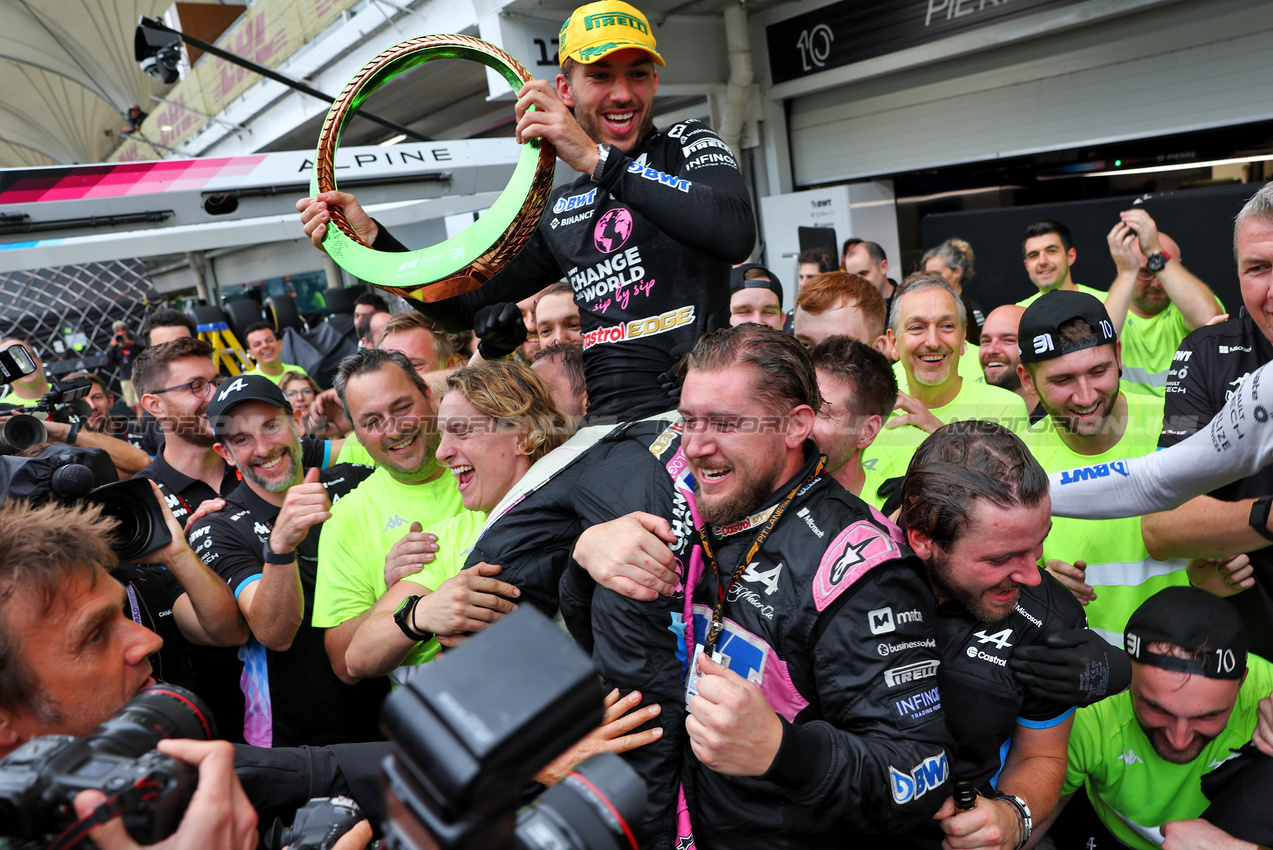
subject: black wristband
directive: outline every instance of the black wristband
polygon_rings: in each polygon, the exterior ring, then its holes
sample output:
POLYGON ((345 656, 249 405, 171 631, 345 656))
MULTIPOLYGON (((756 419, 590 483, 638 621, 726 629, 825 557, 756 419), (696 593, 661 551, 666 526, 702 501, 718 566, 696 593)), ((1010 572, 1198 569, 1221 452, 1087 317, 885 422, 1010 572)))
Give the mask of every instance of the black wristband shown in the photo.
POLYGON ((77 420, 71 424, 69 432, 66 438, 63 442, 68 445, 75 445, 77 438, 82 426, 82 420, 77 420))
POLYGON ((414 613, 416 606, 422 597, 418 595, 412 595, 403 600, 394 616, 394 621, 406 637, 417 642, 427 642, 433 638, 434 634, 420 631, 416 626, 414 620, 414 613))
POLYGON ((263 550, 262 559, 264 564, 279 565, 290 565, 296 560, 295 551, 288 552, 283 554, 275 553, 270 547, 268 539, 263 545, 263 550))
POLYGON ((1269 531, 1268 524, 1270 506, 1273 501, 1273 496, 1266 495, 1258 498, 1254 501, 1249 517, 1249 525, 1267 540, 1273 541, 1273 531, 1269 531))

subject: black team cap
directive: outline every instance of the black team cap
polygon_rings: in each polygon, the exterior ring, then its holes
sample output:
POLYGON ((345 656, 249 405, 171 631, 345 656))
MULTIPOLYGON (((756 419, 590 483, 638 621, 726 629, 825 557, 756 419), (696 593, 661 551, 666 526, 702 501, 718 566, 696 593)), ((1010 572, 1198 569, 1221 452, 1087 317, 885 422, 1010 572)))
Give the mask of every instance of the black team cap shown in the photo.
POLYGON ((291 415, 293 409, 280 388, 268 378, 260 375, 239 375, 223 382, 214 392, 212 399, 208 404, 206 413, 214 435, 221 439, 229 423, 229 415, 232 408, 247 401, 260 401, 280 409, 291 415))
POLYGON ((782 309, 783 295, 782 286, 777 276, 768 269, 758 264, 742 264, 731 269, 730 290, 731 294, 746 288, 766 288, 775 293, 779 304, 779 309, 782 309), (765 273, 769 280, 757 279, 745 280, 744 276, 749 270, 757 269, 765 273))
POLYGON ((1247 666, 1248 636, 1237 610, 1228 602, 1205 591, 1192 587, 1172 586, 1158 592, 1145 601, 1129 619, 1124 635, 1126 652, 1134 661, 1168 670, 1226 680, 1241 680, 1247 666), (1163 641, 1188 649, 1206 649, 1204 661, 1152 653, 1147 648, 1154 641, 1163 641))
POLYGON ((1117 336, 1112 322, 1103 304, 1091 294, 1069 290, 1055 290, 1042 295, 1027 307, 1020 320, 1018 334, 1021 363, 1034 363, 1091 347, 1117 342, 1117 336), (1095 340, 1084 343, 1072 343, 1062 347, 1058 332, 1061 325, 1074 318, 1083 318, 1095 331, 1095 340))

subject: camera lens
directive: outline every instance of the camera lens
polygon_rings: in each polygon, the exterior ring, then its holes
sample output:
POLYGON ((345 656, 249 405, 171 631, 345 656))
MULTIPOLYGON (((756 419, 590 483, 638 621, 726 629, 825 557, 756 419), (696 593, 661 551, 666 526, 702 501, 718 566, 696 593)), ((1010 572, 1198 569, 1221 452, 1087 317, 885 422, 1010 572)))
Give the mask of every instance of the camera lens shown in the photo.
POLYGON ((631 767, 615 754, 603 753, 586 760, 560 782, 519 814, 516 830, 517 847, 527 850, 547 850, 551 848, 568 847, 583 850, 639 850, 640 830, 646 816, 647 794, 644 783, 631 767))
POLYGON ((0 428, 0 452, 13 454, 23 451, 33 445, 47 441, 48 437, 47 431, 41 421, 27 414, 19 414, 11 417, 0 428))
POLYGON ((159 741, 166 738, 184 738, 200 740, 210 740, 216 737, 215 723, 207 707, 197 695, 176 685, 160 684, 146 688, 121 708, 118 712, 95 729, 86 739, 94 750, 130 757, 138 757, 153 750, 159 741))
POLYGON ((116 520, 117 525, 113 550, 120 561, 134 563, 141 557, 167 545, 172 538, 147 479, 130 479, 97 487, 89 496, 89 501, 100 506, 106 515, 116 520))

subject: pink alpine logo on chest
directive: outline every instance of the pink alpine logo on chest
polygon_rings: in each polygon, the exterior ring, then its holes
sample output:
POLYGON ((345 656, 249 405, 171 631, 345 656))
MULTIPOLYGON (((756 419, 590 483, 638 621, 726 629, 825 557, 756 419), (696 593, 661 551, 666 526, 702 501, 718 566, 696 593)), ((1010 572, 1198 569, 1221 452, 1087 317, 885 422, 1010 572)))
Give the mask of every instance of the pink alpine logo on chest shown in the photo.
POLYGON ((866 521, 858 521, 849 526, 834 539, 822 557, 812 588, 816 608, 819 612, 823 611, 845 590, 851 586, 864 574, 879 564, 899 556, 900 550, 897 544, 876 526, 866 521))
POLYGON ((633 226, 633 219, 630 211, 624 208, 615 208, 606 212, 598 219, 594 232, 594 242, 597 249, 605 254, 613 253, 623 247, 632 234, 633 226))

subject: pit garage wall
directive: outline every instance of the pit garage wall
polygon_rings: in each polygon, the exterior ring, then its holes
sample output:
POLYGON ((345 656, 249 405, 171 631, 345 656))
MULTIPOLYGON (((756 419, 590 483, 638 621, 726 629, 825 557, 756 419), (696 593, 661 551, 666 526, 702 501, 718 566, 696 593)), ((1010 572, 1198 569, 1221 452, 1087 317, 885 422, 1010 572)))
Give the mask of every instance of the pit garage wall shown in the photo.
MULTIPOLYGON (((824 184, 1119 140, 1267 120, 1273 117, 1268 81, 1273 78, 1273 18, 1260 0, 1092 0, 1035 4, 1028 0, 897 0, 914 27, 923 27, 929 6, 940 7, 929 26, 961 24, 963 29, 931 41, 871 56, 872 30, 816 31, 819 9, 830 19, 837 3, 793 3, 753 16, 751 36, 765 95, 766 163, 770 185, 782 192, 824 184), (787 40, 769 44, 768 28, 784 33, 787 40), (946 22, 943 3, 965 15, 946 22), (785 45, 789 54, 771 59, 769 49, 785 45), (784 21, 799 17, 802 27, 781 29, 784 21), (793 59, 804 64, 788 79, 793 59), (811 34, 802 47, 796 41, 807 31, 811 34), (813 61, 824 55, 824 69, 813 61)), ((898 31, 882 27, 876 32, 881 40, 896 39, 898 31)))

